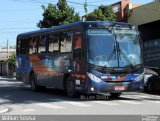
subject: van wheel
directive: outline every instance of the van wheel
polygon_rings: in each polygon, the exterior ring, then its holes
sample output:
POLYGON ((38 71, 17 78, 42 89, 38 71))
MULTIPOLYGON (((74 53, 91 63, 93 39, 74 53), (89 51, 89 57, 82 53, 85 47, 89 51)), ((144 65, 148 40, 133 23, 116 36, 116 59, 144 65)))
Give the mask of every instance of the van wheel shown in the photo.
POLYGON ((32 73, 30 78, 31 84, 31 90, 34 91, 38 91, 39 89, 38 84, 37 86, 37 82, 36 75, 33 73, 32 73))
POLYGON ((68 77, 66 84, 66 91, 68 96, 71 97, 75 97, 76 95, 75 87, 75 83, 73 79, 70 77, 68 77))
POLYGON ((119 98, 122 93, 121 92, 119 93, 110 93, 111 98, 119 98))

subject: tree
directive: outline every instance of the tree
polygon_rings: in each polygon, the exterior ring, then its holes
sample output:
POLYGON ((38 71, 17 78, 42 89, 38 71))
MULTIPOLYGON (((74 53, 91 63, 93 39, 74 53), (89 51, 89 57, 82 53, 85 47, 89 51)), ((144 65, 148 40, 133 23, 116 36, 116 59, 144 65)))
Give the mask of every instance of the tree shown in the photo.
POLYGON ((115 15, 113 11, 112 6, 108 6, 102 5, 97 8, 99 9, 95 9, 93 12, 86 15, 85 16, 86 20, 89 21, 97 21, 95 20, 108 21, 106 20, 111 21, 115 21, 116 19, 115 15))
POLYGON ((75 13, 74 9, 68 6, 66 0, 59 0, 57 4, 55 5, 54 5, 50 3, 46 8, 43 4, 42 8, 44 12, 43 13, 43 20, 40 20, 38 24, 37 25, 38 27, 43 28, 48 28, 54 26, 66 24, 74 22, 81 20, 80 19, 79 13, 75 13))
POLYGON ((13 52, 12 53, 11 52, 9 56, 8 63, 9 65, 15 67, 16 65, 16 54, 17 53, 13 52))
POLYGON ((16 76, 14 70, 15 72, 16 62, 16 52, 11 52, 13 53, 10 53, 8 61, 9 69, 9 74, 10 72, 9 76, 11 76, 15 77, 16 76))

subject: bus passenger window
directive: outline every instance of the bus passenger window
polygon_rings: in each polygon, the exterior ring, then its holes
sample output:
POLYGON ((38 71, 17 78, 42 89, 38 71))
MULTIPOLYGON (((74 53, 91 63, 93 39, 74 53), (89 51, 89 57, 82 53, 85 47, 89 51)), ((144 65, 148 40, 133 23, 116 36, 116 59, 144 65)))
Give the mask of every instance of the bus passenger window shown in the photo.
POLYGON ((30 38, 29 43, 29 54, 32 54, 33 52, 33 38, 30 38))
POLYGON ((20 49, 21 47, 20 52, 22 54, 27 54, 28 52, 27 53, 28 48, 27 50, 28 46, 27 47, 28 41, 27 43, 26 39, 23 39, 21 40, 20 49))
POLYGON ((55 52, 59 51, 59 33, 51 33, 49 36, 49 52, 55 52))
POLYGON ((22 40, 18 39, 17 44, 17 54, 21 54, 21 41, 22 40))
POLYGON ((29 43, 29 54, 37 53, 37 39, 35 38, 30 38, 29 43))
POLYGON ((72 50, 72 34, 73 36, 72 32, 65 32, 61 33, 61 42, 60 51, 63 52, 71 52, 72 50))
POLYGON ((39 37, 38 49, 38 53, 45 53, 46 49, 46 44, 45 43, 46 37, 43 35, 39 37))

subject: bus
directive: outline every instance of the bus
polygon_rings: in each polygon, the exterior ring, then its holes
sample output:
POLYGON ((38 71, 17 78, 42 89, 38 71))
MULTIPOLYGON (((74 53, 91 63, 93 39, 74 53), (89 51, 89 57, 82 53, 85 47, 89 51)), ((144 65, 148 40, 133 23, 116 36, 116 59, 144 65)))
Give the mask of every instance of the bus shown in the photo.
POLYGON ((125 91, 139 91, 143 90, 143 83, 144 73, 142 57, 141 43, 139 35, 134 26, 128 23, 105 21, 88 21, 84 22, 77 22, 64 25, 57 26, 45 29, 20 34, 17 36, 16 63, 16 72, 17 80, 22 81, 27 84, 31 85, 31 90, 36 91, 43 87, 48 88, 53 88, 63 90, 65 90, 68 96, 73 97, 78 93, 95 94, 102 94, 107 93, 114 97, 118 97, 125 91))

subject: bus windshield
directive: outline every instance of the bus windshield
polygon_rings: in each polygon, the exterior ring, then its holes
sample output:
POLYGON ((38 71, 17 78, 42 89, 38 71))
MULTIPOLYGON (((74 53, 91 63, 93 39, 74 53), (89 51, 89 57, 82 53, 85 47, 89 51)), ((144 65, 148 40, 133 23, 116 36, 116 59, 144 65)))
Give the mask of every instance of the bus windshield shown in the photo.
POLYGON ((105 67, 103 66, 110 67, 123 67, 134 66, 140 64, 141 64, 141 55, 139 38, 137 32, 136 32, 133 30, 115 29, 113 29, 110 31, 106 29, 89 29, 88 31, 87 29, 88 45, 88 62, 95 65, 105 67))

